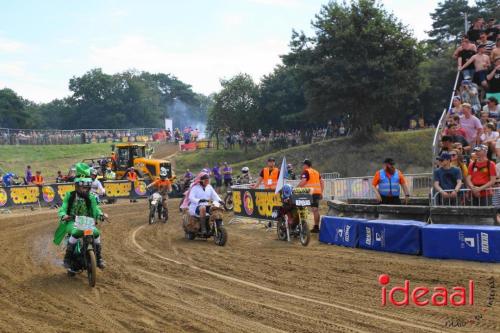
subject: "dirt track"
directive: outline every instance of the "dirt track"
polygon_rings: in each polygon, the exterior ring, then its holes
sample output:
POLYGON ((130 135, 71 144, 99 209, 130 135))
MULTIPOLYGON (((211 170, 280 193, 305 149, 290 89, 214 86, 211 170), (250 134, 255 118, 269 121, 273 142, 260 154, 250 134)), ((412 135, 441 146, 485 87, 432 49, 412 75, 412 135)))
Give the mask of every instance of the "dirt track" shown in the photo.
POLYGON ((97 287, 90 289, 84 276, 69 279, 61 266, 62 250, 51 243, 52 234, 56 226, 55 211, 25 216, 1 217, 0 324, 0 332, 64 332, 68 331, 105 332, 290 332, 440 332, 445 331, 500 332, 500 297, 497 289, 500 284, 500 269, 499 265, 454 261, 443 261, 323 245, 314 240, 306 249, 297 243, 289 244, 277 241, 274 232, 266 232, 262 226, 240 224, 228 225, 229 239, 226 248, 216 247, 212 241, 185 241, 180 225, 180 216, 174 211, 177 201, 171 202, 171 219, 167 225, 146 225, 145 202, 104 206, 113 222, 102 227, 105 257, 109 267, 98 273, 97 287), (406 277, 414 285, 466 285, 470 278, 476 281, 475 307, 381 307, 377 275, 388 273, 399 286, 406 277), (496 277, 497 299, 492 309, 485 306, 489 289, 485 280, 492 276, 496 277), (464 329, 445 327, 446 321, 455 318, 472 321, 477 313, 484 316, 475 323, 468 323, 464 329))

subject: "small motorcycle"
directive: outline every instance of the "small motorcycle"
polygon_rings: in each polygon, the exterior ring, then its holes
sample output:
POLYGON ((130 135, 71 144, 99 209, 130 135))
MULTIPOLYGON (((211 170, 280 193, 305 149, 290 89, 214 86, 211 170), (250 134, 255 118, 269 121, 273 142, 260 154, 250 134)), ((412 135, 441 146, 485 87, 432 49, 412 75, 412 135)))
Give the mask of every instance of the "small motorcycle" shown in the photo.
POLYGON ((158 192, 154 192, 149 198, 149 224, 154 224, 155 222, 155 216, 158 215, 158 219, 162 219, 164 223, 166 223, 168 219, 168 209, 164 208, 163 205, 163 199, 162 195, 158 192))
POLYGON ((194 240, 196 237, 205 239, 213 237, 215 245, 223 246, 227 243, 228 236, 227 232, 223 225, 223 217, 224 207, 218 202, 205 202, 204 205, 210 208, 204 222, 199 217, 191 216, 186 212, 183 216, 183 227, 185 234, 185 238, 189 240, 194 240), (201 231, 200 223, 206 223, 207 227, 207 234, 202 234, 201 231))
POLYGON ((277 219, 277 235, 279 240, 286 241, 290 241, 290 237, 299 238, 300 243, 304 246, 308 246, 310 239, 310 231, 307 223, 308 213, 307 207, 311 206, 312 197, 308 189, 296 188, 290 198, 283 201, 283 206, 278 206, 273 208, 272 217, 277 219))
POLYGON ((74 226, 79 230, 83 230, 83 237, 79 239, 75 247, 68 271, 68 275, 72 277, 81 272, 87 271, 88 282, 90 287, 94 287, 96 284, 96 277, 97 265, 96 261, 94 237, 93 234, 96 227, 96 222, 93 218, 84 216, 76 216, 75 219, 74 226))

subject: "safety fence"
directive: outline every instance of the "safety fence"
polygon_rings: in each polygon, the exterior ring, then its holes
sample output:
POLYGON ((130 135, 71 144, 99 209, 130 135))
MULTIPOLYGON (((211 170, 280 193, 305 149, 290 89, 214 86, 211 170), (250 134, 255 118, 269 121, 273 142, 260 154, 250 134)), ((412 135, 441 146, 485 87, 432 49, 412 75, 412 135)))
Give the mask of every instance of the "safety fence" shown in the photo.
POLYGON ((0 128, 0 145, 41 145, 64 144, 79 144, 102 143, 125 142, 145 142, 155 140, 158 136, 157 134, 164 130, 157 128, 144 128, 122 129, 86 129, 64 130, 42 130, 16 129, 0 128))
MULTIPOLYGON (((336 179, 340 178, 340 174, 338 172, 334 172, 332 173, 325 173, 321 174, 322 179, 324 180, 324 184, 323 199, 328 200, 333 199, 334 191, 334 184, 336 179)), ((298 186, 300 182, 300 180, 286 180, 286 183, 289 184, 294 187, 298 186)))
POLYGON ((446 190, 441 192, 437 192, 433 188, 432 195, 431 205, 434 206, 457 207, 492 207, 490 206, 499 207, 500 205, 500 187, 494 187, 486 190, 474 192, 470 189, 461 189, 457 192, 450 190, 446 190))
MULTIPOLYGON (((372 185, 373 177, 352 177, 348 178, 342 178, 334 179, 330 182, 325 182, 325 187, 330 186, 331 195, 337 200, 360 199, 375 199, 376 197, 372 185)), ((429 197, 429 192, 432 186, 432 173, 424 173, 422 174, 410 174, 405 176, 410 195, 420 197, 429 197)))
MULTIPOLYGON (((0 208, 5 208, 19 206, 35 205, 46 206, 53 206, 61 204, 66 193, 74 190, 74 183, 56 183, 54 184, 45 184, 41 186, 32 185, 24 186, 0 187, 0 208)), ((147 196, 147 189, 146 191, 147 182, 141 180, 134 182, 124 180, 122 181, 106 181, 102 183, 106 192, 104 197, 119 199, 117 198, 132 199, 142 198, 147 196)))

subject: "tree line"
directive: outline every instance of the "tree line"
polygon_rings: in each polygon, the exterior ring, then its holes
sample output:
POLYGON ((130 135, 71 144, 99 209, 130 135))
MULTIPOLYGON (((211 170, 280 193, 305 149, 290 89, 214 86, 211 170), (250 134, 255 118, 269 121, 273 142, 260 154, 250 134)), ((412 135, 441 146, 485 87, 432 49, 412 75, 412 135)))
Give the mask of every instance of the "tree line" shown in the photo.
POLYGON ((429 40, 417 41, 412 32, 375 0, 354 0, 350 2, 333 1, 323 6, 312 22, 314 36, 308 36, 302 32, 293 31, 290 43, 290 51, 281 57, 283 64, 276 67, 273 72, 263 77, 259 83, 255 83, 249 75, 242 73, 221 82, 222 90, 214 96, 214 104, 209 110, 208 126, 214 135, 222 133, 242 130, 248 134, 257 130, 295 128, 302 128, 306 126, 324 126, 328 120, 342 121, 358 134, 371 134, 378 123, 383 128, 407 128, 410 119, 424 118, 427 123, 435 123, 449 101, 456 72, 456 67, 451 56, 459 38, 464 32, 463 13, 467 12, 471 19, 478 16, 498 17, 498 0, 477 0, 474 6, 469 6, 467 0, 446 0, 440 3, 432 14, 433 24, 429 40))
POLYGON ((355 0, 348 2, 332 1, 322 7, 312 21, 314 35, 308 36, 302 32, 292 31, 289 53, 281 56, 283 62, 256 84, 248 74, 242 73, 221 81, 222 89, 216 94, 206 96, 193 92, 190 86, 169 74, 128 71, 111 75, 103 73, 101 69, 93 69, 79 77, 74 77, 69 81, 70 96, 47 103, 37 104, 24 99, 9 89, 0 90, 0 127, 21 128, 52 128, 56 129, 97 128, 157 127, 165 116, 173 117, 175 125, 180 127, 207 120, 208 129, 215 135, 228 132, 243 131, 248 134, 259 130, 297 128, 325 126, 326 121, 342 122, 358 133, 372 133, 377 124, 384 128, 407 128, 410 119, 424 118, 427 123, 434 123, 449 101, 456 68, 451 56, 464 29, 463 13, 468 13, 470 19, 480 16, 500 17, 498 0, 476 0, 474 5, 469 5, 467 0, 443 0, 431 15, 433 22, 429 40, 417 41, 412 32, 375 0, 355 0))
POLYGON ((105 73, 100 69, 93 69, 79 77, 70 78, 69 84, 70 96, 62 99, 56 99, 48 103, 34 103, 19 96, 12 90, 7 88, 0 90, 0 127, 13 128, 59 129, 96 128, 116 128, 163 127, 163 118, 168 117, 173 118, 174 124, 180 127, 206 121, 208 107, 211 103, 211 97, 200 94, 194 93, 191 86, 181 81, 174 76, 162 73, 154 74, 136 71, 127 71, 110 75, 105 73), (180 102, 183 106, 182 112, 177 112, 176 107, 180 102))

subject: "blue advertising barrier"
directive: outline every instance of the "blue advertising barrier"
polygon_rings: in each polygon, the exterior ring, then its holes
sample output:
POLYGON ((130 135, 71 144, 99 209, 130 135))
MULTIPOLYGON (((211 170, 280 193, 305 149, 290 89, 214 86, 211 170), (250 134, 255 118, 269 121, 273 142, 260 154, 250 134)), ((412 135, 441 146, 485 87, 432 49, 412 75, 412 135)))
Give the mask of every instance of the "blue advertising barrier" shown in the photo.
POLYGON ((423 255, 430 258, 453 259, 489 262, 500 262, 500 227, 490 226, 452 225, 431 224, 422 228, 422 239, 423 255))
POLYGON ((417 255, 421 253, 421 230, 426 224, 422 222, 403 220, 371 220, 366 222, 361 221, 359 227, 359 247, 374 250, 382 251, 417 255))
POLYGON ((322 216, 321 225, 319 236, 319 241, 323 243, 339 245, 353 248, 358 246, 359 230, 358 225, 362 222, 367 221, 364 219, 349 218, 326 216, 322 216))

